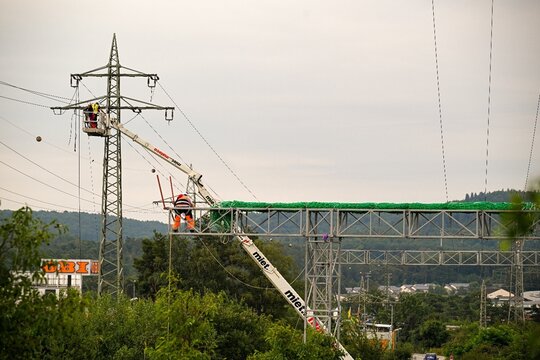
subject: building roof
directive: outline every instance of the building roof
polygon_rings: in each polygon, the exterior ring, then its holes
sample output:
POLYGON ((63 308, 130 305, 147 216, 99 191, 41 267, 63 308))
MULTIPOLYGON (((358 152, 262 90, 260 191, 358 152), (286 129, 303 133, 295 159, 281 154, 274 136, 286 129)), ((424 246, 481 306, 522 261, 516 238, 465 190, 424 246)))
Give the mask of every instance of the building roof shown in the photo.
POLYGON ((527 291, 523 293, 523 297, 525 301, 535 302, 540 302, 540 290, 537 290, 533 291, 527 291))
POLYGON ((506 290, 502 289, 499 289, 495 291, 488 294, 487 293, 487 298, 490 299, 498 299, 505 298, 514 297, 514 294, 506 290))

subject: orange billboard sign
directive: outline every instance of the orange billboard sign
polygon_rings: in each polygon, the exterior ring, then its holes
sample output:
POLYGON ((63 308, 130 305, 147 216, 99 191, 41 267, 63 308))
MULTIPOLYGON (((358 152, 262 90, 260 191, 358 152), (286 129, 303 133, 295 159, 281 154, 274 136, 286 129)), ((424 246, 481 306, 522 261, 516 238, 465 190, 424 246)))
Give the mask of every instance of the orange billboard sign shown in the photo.
POLYGON ((42 268, 45 273, 71 274, 88 275, 99 275, 99 260, 77 259, 42 259, 42 268))

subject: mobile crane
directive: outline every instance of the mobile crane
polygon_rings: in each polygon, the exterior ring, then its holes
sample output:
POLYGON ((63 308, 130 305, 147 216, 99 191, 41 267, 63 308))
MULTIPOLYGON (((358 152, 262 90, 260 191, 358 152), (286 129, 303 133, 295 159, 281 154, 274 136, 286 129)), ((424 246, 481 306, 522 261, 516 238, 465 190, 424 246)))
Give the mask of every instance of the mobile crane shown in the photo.
MULTIPOLYGON (((197 190, 199 194, 209 206, 217 206, 218 203, 206 188, 201 181, 202 175, 186 165, 171 157, 163 151, 141 138, 136 134, 127 129, 115 119, 104 112, 100 110, 98 118, 97 125, 87 126, 83 127, 84 132, 91 136, 109 136, 111 127, 115 129, 130 139, 144 148, 150 151, 187 175, 190 180, 197 186, 197 190)), ((288 282, 264 255, 262 252, 248 236, 240 235, 236 236, 242 247, 251 258, 259 267, 266 277, 304 320, 318 331, 326 332, 325 327, 313 316, 308 316, 310 310, 301 297, 288 282)), ((343 353, 343 360, 354 360, 344 347, 336 340, 336 345, 343 353)))

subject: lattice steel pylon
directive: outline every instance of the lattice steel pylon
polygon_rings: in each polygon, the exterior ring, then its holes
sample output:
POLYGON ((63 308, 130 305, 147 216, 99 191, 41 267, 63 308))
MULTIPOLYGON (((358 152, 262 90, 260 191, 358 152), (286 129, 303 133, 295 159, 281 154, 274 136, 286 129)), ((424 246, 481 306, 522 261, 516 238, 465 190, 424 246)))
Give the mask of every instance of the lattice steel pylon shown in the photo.
POLYGON ((514 321, 519 322, 525 321, 525 316, 523 298, 524 287, 523 284, 523 259, 522 255, 524 244, 525 239, 516 239, 513 243, 514 248, 514 252, 513 275, 515 279, 514 300, 514 321))
MULTIPOLYGON (((101 133, 87 133, 91 135, 105 137, 103 168, 102 197, 102 223, 99 254, 100 270, 98 280, 98 291, 100 295, 105 292, 115 295, 121 294, 124 288, 122 206, 122 170, 121 147, 121 134, 118 130, 108 127, 101 133)), ((109 58, 107 65, 79 74, 71 74, 71 87, 78 87, 81 80, 86 77, 107 77, 107 95, 61 107, 52 107, 53 111, 75 109, 84 110, 89 103, 98 103, 106 117, 113 118, 120 122, 121 118, 121 110, 130 110, 136 113, 150 109, 165 110, 165 120, 172 120, 174 107, 165 107, 122 96, 120 90, 120 77, 146 77, 148 86, 154 88, 159 78, 156 74, 148 74, 124 67, 120 65, 116 36, 114 33, 109 58)))
POLYGON ((480 327, 487 327, 487 311, 486 313, 487 307, 486 287, 484 279, 482 281, 480 295, 480 322, 479 320, 480 327))
MULTIPOLYGON (((305 302, 308 308, 308 313, 305 318, 304 331, 304 340, 306 336, 305 332, 308 326, 307 322, 309 318, 316 318, 326 330, 327 333, 331 334, 339 340, 340 331, 341 313, 340 303, 341 273, 340 253, 341 249, 341 239, 325 234, 321 236, 308 236, 306 241, 305 256, 306 268, 305 277, 306 281, 305 286, 305 291, 306 295, 305 302)), ((316 210, 308 215, 308 226, 307 233, 316 234, 326 228, 332 226, 330 217, 321 216, 316 210)))
MULTIPOLYGON (((110 136, 105 137, 103 168, 102 199, 102 224, 99 253, 100 269, 98 280, 98 293, 102 294, 106 290, 112 294, 122 293, 124 283, 123 258, 122 198, 121 133, 114 128, 110 136)), ((107 107, 109 115, 120 122, 120 66, 116 38, 114 34, 107 68, 108 72, 107 81, 107 107)))

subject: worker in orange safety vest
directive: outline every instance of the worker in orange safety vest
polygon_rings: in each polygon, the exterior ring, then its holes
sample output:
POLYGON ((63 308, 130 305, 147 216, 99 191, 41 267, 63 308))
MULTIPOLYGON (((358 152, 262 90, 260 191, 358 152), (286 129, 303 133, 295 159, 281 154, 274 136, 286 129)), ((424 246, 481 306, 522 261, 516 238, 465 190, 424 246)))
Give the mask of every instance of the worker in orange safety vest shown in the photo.
POLYGON ((182 216, 185 219, 188 231, 195 232, 195 222, 192 214, 192 210, 193 204, 191 200, 187 194, 179 194, 173 204, 175 208, 174 210, 174 219, 172 229, 173 232, 178 232, 180 225, 182 216))

